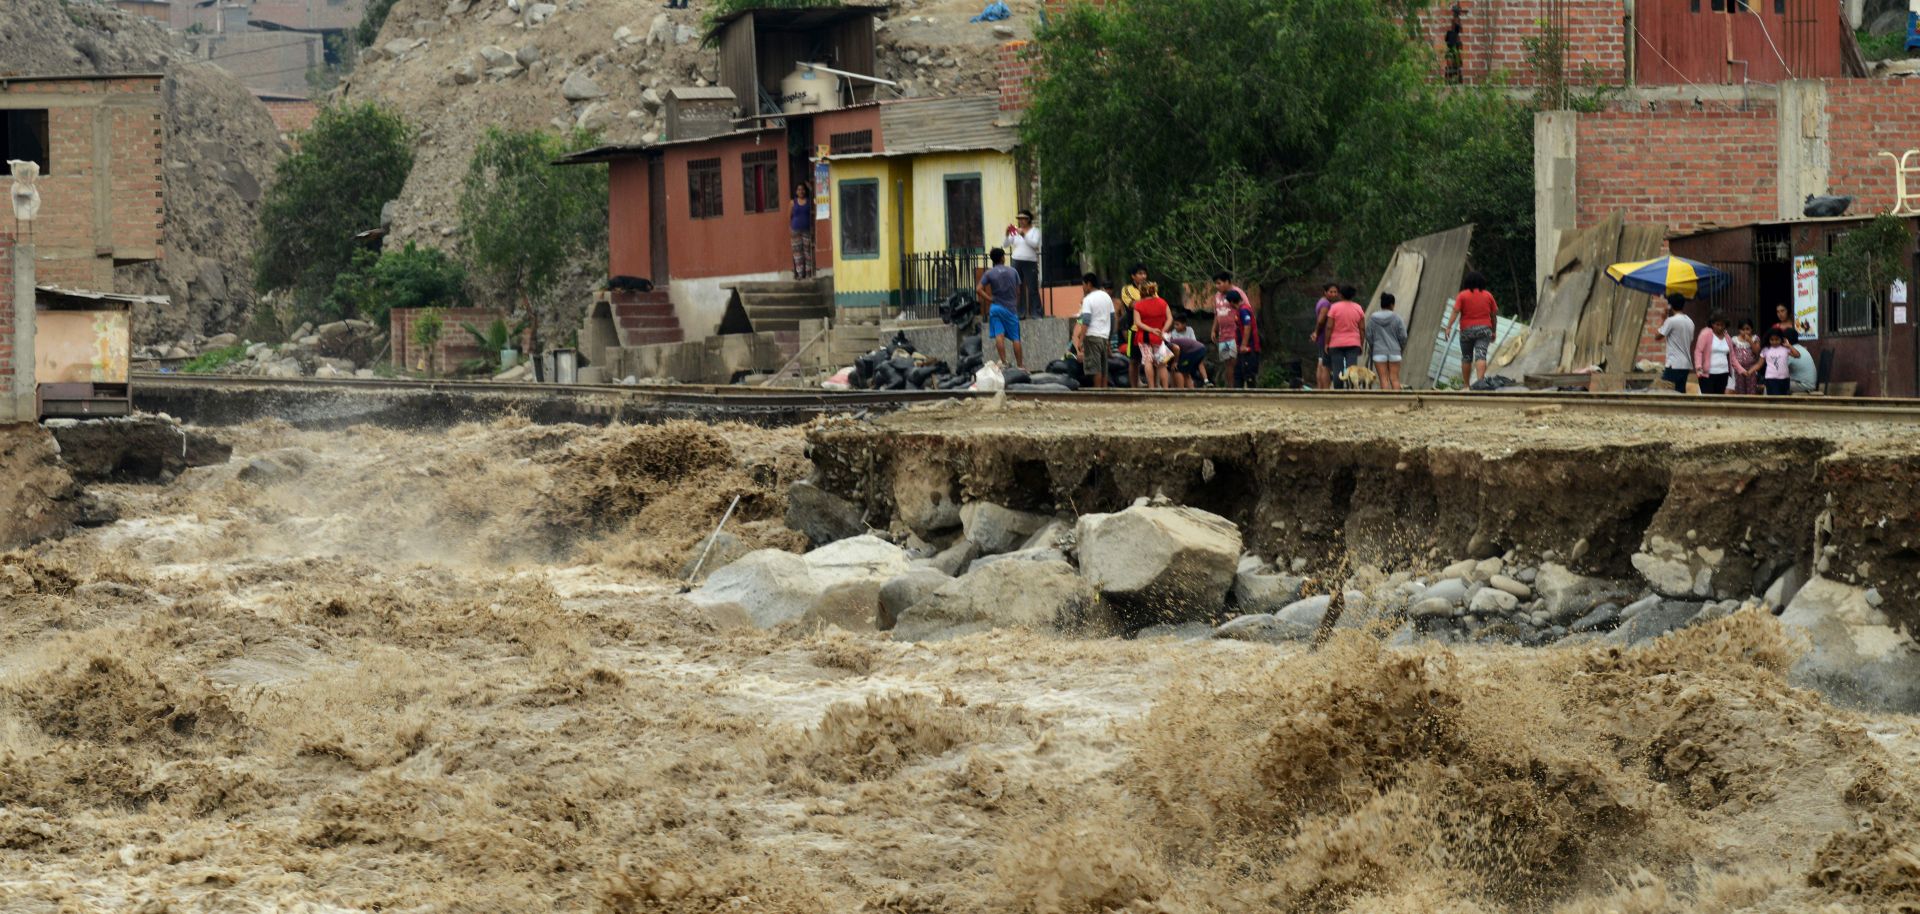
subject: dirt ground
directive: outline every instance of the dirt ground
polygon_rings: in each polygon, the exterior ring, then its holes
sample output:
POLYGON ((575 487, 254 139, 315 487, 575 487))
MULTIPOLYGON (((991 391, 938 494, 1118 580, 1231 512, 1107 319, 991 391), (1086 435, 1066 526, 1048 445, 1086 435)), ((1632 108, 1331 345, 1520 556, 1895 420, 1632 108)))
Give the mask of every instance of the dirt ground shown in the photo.
POLYGON ((190 471, 170 487, 106 487, 123 520, 0 563, 0 910, 26 912, 1094 912, 1873 912, 1920 904, 1913 720, 1840 711, 1783 682, 1789 649, 1769 616, 1736 615, 1635 650, 1387 650, 1358 634, 1314 654, 1239 642, 1085 641, 1008 631, 937 644, 895 644, 882 635, 720 630, 679 599, 671 575, 728 501, 741 496, 740 534, 761 545, 798 546, 779 524, 785 484, 807 472, 801 432, 690 425, 599 430, 505 422, 441 432, 302 432, 266 423, 233 430, 234 462, 190 471))

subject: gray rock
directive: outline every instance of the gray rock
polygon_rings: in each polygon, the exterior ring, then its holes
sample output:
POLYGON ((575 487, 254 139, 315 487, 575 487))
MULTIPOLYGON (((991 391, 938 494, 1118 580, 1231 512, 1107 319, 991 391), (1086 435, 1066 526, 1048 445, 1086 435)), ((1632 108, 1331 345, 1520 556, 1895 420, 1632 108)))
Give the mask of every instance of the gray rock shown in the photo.
POLYGON ((902 612, 928 598, 954 578, 929 568, 914 568, 887 581, 879 591, 880 606, 877 627, 882 630, 891 630, 902 612))
POLYGON ((837 541, 807 553, 804 559, 811 573, 824 585, 836 584, 846 580, 873 579, 877 585, 911 569, 911 561, 904 550, 876 536, 863 535, 837 541))
POLYGON ((1220 612, 1233 583, 1242 545, 1238 529, 1227 519, 1191 507, 1133 507, 1113 514, 1096 514, 1080 517, 1076 530, 1081 572, 1130 624, 1141 626, 1154 623, 1213 620, 1220 612))
POLYGON ((1706 603, 1693 618, 1688 621, 1687 625, 1696 625, 1727 617, 1741 608, 1742 602, 1738 600, 1725 600, 1706 603))
POLYGON ((525 18, 528 25, 540 25, 550 18, 559 10, 555 4, 535 2, 526 8, 525 18))
POLYGON ((222 333, 209 338, 201 349, 206 350, 220 349, 236 345, 240 340, 234 333, 222 333))
POLYGON ((993 555, 983 556, 971 562, 966 570, 968 574, 980 568, 1004 561, 1067 561, 1066 555, 1056 548, 1031 548, 993 555))
POLYGON ((455 85, 468 85, 477 83, 480 73, 471 60, 463 59, 452 65, 450 72, 451 82, 455 85))
POLYGON ((1802 585, 1779 618, 1784 628, 1805 638, 1810 648, 1789 670, 1789 680, 1797 685, 1817 689, 1832 700, 1852 706, 1910 713, 1920 710, 1920 648, 1868 599, 1868 591, 1816 576, 1802 585))
POLYGON ((1519 581, 1526 584, 1531 585, 1537 580, 1538 569, 1531 567, 1521 569, 1515 573, 1514 577, 1519 581))
POLYGON ((867 530, 862 509, 851 502, 823 490, 810 481, 799 481, 789 487, 786 521, 788 527, 804 534, 814 546, 819 546, 864 534, 867 530))
POLYGON ((650 113, 659 111, 663 105, 663 100, 652 87, 644 89, 641 95, 641 102, 646 111, 650 113))
POLYGON ((704 585, 688 595, 689 601, 725 620, 737 618, 763 629, 802 618, 823 589, 802 557, 780 550, 764 549, 752 552, 709 575, 704 585))
POLYGON ((517 63, 524 67, 529 67, 541 59, 541 53, 536 46, 530 44, 521 47, 515 53, 514 58, 517 63))
POLYGON ((1532 597, 1531 588, 1526 584, 1502 574, 1497 574, 1490 577, 1488 582, 1489 586, 1512 595, 1519 600, 1526 600, 1532 597))
POLYGON ((693 547, 677 576, 682 581, 691 579, 696 582, 703 580, 716 570, 730 564, 751 551, 740 538, 729 532, 722 530, 704 538, 693 547))
POLYGON ((667 14, 658 12, 650 24, 647 40, 650 44, 659 45, 664 45, 672 40, 674 32, 672 23, 667 14))
POLYGON ((1043 515, 1006 508, 989 502, 972 502, 961 507, 959 513, 966 538, 980 546, 982 552, 990 554, 1008 552, 1022 547, 1026 540, 1050 523, 1052 518, 1043 515))
POLYGON ((1512 612, 1518 605, 1518 598, 1511 593, 1491 587, 1480 589, 1469 603, 1469 612, 1484 614, 1501 614, 1512 612))
POLYGON ((1505 564, 1499 557, 1491 557, 1482 560, 1477 563, 1474 570, 1473 581, 1486 582, 1503 570, 1505 564))
POLYGON ((1696 602, 1664 601, 1657 606, 1641 611, 1629 619, 1624 616, 1619 626, 1606 636, 1610 643, 1629 645, 1641 644, 1683 627, 1699 613, 1702 604, 1696 602))
POLYGON ((1274 643, 1310 640, 1315 632, 1315 627, 1304 625, 1298 622, 1279 619, 1275 615, 1262 613, 1238 616, 1213 630, 1213 637, 1222 639, 1274 643))
POLYGON ((958 576, 964 570, 980 555, 979 545, 961 538, 952 545, 922 562, 927 567, 937 570, 950 577, 958 576))
POLYGON ((1252 614, 1273 612, 1299 599, 1305 584, 1305 579, 1296 575, 1259 572, 1236 573, 1231 593, 1233 605, 1242 612, 1252 614))
POLYGON ((1332 599, 1330 595, 1319 595, 1298 600, 1273 614, 1277 620, 1306 627, 1309 631, 1316 630, 1323 622, 1332 599))
POLYGON ((497 46, 487 45, 480 48, 478 52, 483 61, 485 67, 490 69, 513 66, 516 62, 513 54, 505 49, 497 46))
POLYGON ((1421 636, 1413 621, 1408 621, 1394 631, 1385 641, 1386 646, 1396 648, 1409 647, 1416 643, 1421 636))
POLYGON ((1568 628, 1573 632, 1603 631, 1611 628, 1618 621, 1621 608, 1616 604, 1610 602, 1601 604, 1572 623, 1568 628))
POLYGON ((1629 604, 1620 611, 1618 618, 1623 622, 1630 620, 1645 612, 1658 607, 1662 599, 1657 595, 1652 595, 1629 604))
POLYGON ((1435 600, 1443 600, 1453 604, 1462 604, 1467 599, 1468 591, 1467 582, 1461 578, 1450 577, 1438 581, 1422 591, 1422 601, 1435 600))
POLYGON ((1409 610, 1409 615, 1415 618, 1444 618, 1451 617, 1458 612, 1458 604, 1442 598, 1427 597, 1413 604, 1409 610))
POLYGON ((1005 40, 1015 38, 1016 32, 1012 27, 1005 25, 995 25, 992 30, 995 37, 1005 40))
POLYGON ((1578 574, 1559 564, 1545 563, 1539 569, 1533 585, 1543 601, 1543 607, 1553 619, 1564 620, 1587 613, 1593 606, 1615 595, 1620 588, 1611 582, 1578 574))
POLYGON ((1807 581, 1805 574, 1796 565, 1790 567, 1769 586, 1764 596, 1764 603, 1778 610, 1789 605, 1807 581))
POLYGON ((893 629, 893 638, 904 641, 927 640, 953 634, 955 629, 974 630, 1009 627, 1099 634, 1112 631, 1111 623, 1102 609, 1097 592, 1065 562, 1014 562, 996 563, 942 585, 932 595, 901 612, 893 629))
POLYGON ((562 95, 566 100, 575 102, 603 98, 608 93, 582 68, 573 72, 564 80, 562 87, 562 95))
POLYGON ((1199 640, 1213 637, 1217 629, 1207 623, 1191 622, 1177 625, 1160 624, 1143 629, 1133 635, 1136 640, 1147 640, 1167 638, 1182 640, 1199 640))
POLYGON ((263 484, 282 482, 299 477, 318 461, 317 456, 306 448, 285 448, 267 452, 250 459, 237 475, 240 480, 263 484))
POLYGON ((1025 551, 1045 549, 1058 551, 1063 539, 1070 538, 1073 528, 1064 522, 1057 520, 1052 520, 1029 537, 1020 548, 1025 551))
POLYGON ((1447 566, 1439 571, 1435 576, 1438 579, 1458 578, 1465 579, 1471 578, 1474 573, 1478 562, 1471 560, 1463 560, 1447 566))

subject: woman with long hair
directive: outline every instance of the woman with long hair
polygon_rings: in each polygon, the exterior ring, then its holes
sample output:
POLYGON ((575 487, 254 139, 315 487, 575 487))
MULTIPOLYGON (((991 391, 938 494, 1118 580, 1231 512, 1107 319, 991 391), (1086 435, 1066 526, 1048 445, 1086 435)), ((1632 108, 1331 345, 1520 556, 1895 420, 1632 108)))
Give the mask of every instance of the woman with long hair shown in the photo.
POLYGON ((1150 388, 1165 388, 1170 386, 1171 355, 1165 344, 1165 336, 1171 328, 1172 316, 1169 304, 1158 295, 1157 284, 1149 281, 1140 290, 1144 297, 1134 304, 1133 327, 1135 349, 1140 352, 1142 369, 1150 388))
POLYGON ((794 186, 790 220, 791 248, 794 279, 807 279, 813 277, 816 267, 816 247, 814 234, 815 212, 809 185, 803 182, 794 186))

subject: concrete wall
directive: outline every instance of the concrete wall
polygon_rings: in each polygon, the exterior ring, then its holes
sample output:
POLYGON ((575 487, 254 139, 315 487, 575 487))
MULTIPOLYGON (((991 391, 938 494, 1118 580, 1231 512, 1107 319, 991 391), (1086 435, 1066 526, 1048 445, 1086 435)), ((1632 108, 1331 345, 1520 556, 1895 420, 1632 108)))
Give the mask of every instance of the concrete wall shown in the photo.
MULTIPOLYGON (((1061 358, 1071 349, 1073 320, 1046 318, 1022 321, 1022 331, 1026 368, 1031 371, 1043 370, 1048 362, 1061 358)), ((953 364, 957 361, 957 342, 951 326, 942 326, 910 329, 904 331, 917 350, 953 364)), ((989 359, 994 359, 994 347, 983 326, 983 351, 989 359)), ((882 344, 892 339, 895 331, 883 326, 880 339, 882 344)), ((1013 354, 1009 345, 1007 361, 1012 362, 1013 354)))
POLYGON ((30 246, 17 246, 11 234, 0 232, 0 422, 31 421, 37 418, 34 371, 34 249, 30 246))
MULTIPOLYGON (((131 76, 114 78, 0 81, 0 109, 47 111, 50 157, 38 183, 43 205, 30 237, 39 254, 39 282, 112 292, 115 262, 150 260, 161 258, 163 124, 161 120, 162 76, 131 76)), ((11 191, 12 178, 0 175, 0 196, 11 191)))

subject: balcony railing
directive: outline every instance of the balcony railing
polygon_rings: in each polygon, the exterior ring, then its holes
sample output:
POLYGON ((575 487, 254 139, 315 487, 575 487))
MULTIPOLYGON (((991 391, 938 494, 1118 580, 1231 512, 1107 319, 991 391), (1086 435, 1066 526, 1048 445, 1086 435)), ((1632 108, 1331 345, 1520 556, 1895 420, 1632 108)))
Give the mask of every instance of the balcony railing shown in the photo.
POLYGON ((978 286, 978 277, 989 265, 988 256, 983 252, 957 251, 942 251, 928 253, 906 254, 901 259, 901 308, 916 318, 935 319, 940 318, 939 305, 960 291, 970 293, 978 286))

